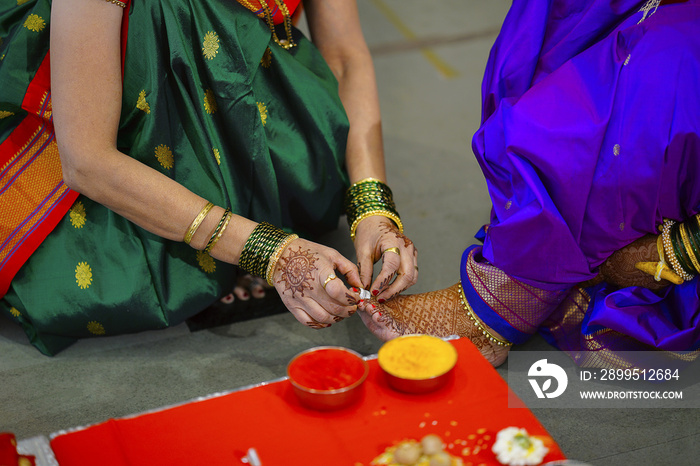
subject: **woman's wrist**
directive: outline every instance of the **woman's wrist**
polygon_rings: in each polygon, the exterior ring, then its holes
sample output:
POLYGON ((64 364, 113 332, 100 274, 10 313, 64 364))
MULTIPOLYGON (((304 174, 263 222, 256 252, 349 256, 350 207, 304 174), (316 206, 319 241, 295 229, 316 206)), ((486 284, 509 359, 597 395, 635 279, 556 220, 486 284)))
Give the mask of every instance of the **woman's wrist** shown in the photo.
POLYGON ((234 214, 228 209, 207 203, 192 221, 184 235, 185 242, 195 249, 201 251, 205 251, 218 260, 234 264, 238 263, 245 243, 257 224, 252 221, 234 214))
POLYGON ((366 178, 351 185, 346 192, 345 201, 345 210, 350 228, 351 238, 354 240, 356 232, 360 222, 372 216, 382 216, 391 219, 399 229, 403 233, 403 226, 393 200, 393 193, 386 183, 376 178, 366 178))
POLYGON ((283 252, 292 241, 299 237, 294 234, 290 234, 266 222, 260 222, 253 230, 247 239, 243 247, 238 264, 241 268, 252 275, 266 279, 269 285, 273 286, 273 277, 276 265, 283 252))

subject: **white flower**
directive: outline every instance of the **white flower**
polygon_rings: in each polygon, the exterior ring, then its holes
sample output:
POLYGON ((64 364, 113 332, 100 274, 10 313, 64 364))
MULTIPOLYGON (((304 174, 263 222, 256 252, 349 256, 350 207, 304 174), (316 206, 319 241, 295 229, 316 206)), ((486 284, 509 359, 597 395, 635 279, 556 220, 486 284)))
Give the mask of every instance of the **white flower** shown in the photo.
POLYGON ((502 464, 512 466, 528 466, 541 464, 542 460, 549 450, 540 439, 529 436, 525 429, 514 427, 509 427, 498 432, 492 451, 496 454, 498 461, 502 464))

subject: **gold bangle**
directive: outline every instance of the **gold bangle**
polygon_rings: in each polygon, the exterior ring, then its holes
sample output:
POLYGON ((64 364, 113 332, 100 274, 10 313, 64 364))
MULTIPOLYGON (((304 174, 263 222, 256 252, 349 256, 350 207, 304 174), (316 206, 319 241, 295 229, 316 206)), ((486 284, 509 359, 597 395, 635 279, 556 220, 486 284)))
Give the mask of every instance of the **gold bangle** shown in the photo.
POLYGON ((665 259, 667 258, 671 269, 684 281, 691 281, 694 277, 683 270, 677 258, 676 258, 670 236, 670 231, 672 227, 676 222, 669 219, 665 219, 663 224, 662 233, 662 241, 665 259))
POLYGON ((679 226, 680 231, 683 244, 686 250, 686 252, 692 263, 695 268, 695 272, 700 272, 700 265, 691 247, 686 229, 685 228, 685 224, 681 223, 679 226))
POLYGON ((204 250, 204 252, 209 253, 221 237, 229 222, 232 216, 231 210, 228 207, 225 211, 211 237, 204 250))
POLYGON ((283 252, 292 241, 299 238, 299 236, 295 234, 291 234, 280 243, 270 257, 267 268, 265 277, 267 282, 270 286, 274 286, 273 279, 275 268, 283 252))
POLYGON ((662 235, 658 235, 656 243, 657 245, 657 251, 659 256, 659 260, 657 264, 656 272, 654 276, 656 282, 661 281, 661 274, 664 268, 664 267, 668 267, 665 261, 663 243, 662 235))
POLYGON ((478 330, 480 330, 484 336, 492 342, 500 346, 512 346, 512 343, 506 340, 495 337, 486 327, 479 318, 478 318, 469 304, 464 293, 464 291, 460 281, 459 287, 460 291, 460 301, 468 316, 474 323, 478 330))
POLYGON ((242 269, 255 276, 267 279, 267 272, 271 257, 278 248, 290 235, 282 230, 268 223, 263 221, 255 227, 247 239, 240 256, 238 264, 242 269))
POLYGON ((184 242, 189 245, 194 235, 201 224, 206 217, 209 212, 215 205, 209 201, 205 206, 195 218, 190 225, 184 237, 184 242))
POLYGON ((119 0, 104 0, 110 3, 112 3, 122 8, 126 8, 126 3, 119 0))
POLYGON ((394 213, 387 210, 371 210, 362 214, 355 219, 352 224, 350 229, 351 235, 351 239, 354 241, 356 233, 356 230, 360 222, 365 219, 372 216, 383 216, 392 220, 396 224, 399 229, 400 233, 403 233, 403 226, 401 221, 398 215, 394 213))

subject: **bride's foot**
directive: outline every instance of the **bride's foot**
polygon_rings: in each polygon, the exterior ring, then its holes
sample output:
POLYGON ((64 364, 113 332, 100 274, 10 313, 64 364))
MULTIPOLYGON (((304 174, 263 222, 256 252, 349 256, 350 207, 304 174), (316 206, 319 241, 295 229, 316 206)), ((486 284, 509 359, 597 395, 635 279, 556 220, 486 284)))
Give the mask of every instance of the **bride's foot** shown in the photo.
MULTIPOLYGON (((406 334, 426 334, 442 337, 454 335, 469 338, 477 347, 485 358, 496 368, 506 360, 510 347, 497 344, 470 318, 461 300, 460 283, 449 288, 415 295, 398 295, 382 304, 373 300, 360 305, 362 319, 371 332, 384 341, 406 334)), ((499 340, 504 340, 499 334, 484 325, 487 332, 499 340)))
POLYGON ((242 301, 248 301, 252 297, 256 299, 261 299, 265 297, 268 290, 272 289, 265 280, 248 274, 243 274, 237 280, 233 292, 220 299, 223 304, 232 304, 236 298, 242 301))

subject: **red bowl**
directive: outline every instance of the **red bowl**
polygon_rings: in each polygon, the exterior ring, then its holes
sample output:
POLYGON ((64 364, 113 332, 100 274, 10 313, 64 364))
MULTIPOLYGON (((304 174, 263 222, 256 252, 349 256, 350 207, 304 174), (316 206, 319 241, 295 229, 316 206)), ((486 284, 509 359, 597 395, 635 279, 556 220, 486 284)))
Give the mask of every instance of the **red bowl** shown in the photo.
POLYGON ((369 364, 357 353, 347 348, 332 346, 320 346, 301 352, 290 361, 287 368, 287 375, 294 391, 302 405, 313 410, 328 411, 344 408, 358 401, 362 394, 363 384, 369 374, 369 364))
POLYGON ((427 335, 405 335, 386 342, 380 349, 378 353, 378 364, 383 371, 390 387, 401 392, 420 394, 431 392, 444 386, 453 375, 453 370, 457 360, 457 352, 452 344, 440 338, 427 335))

